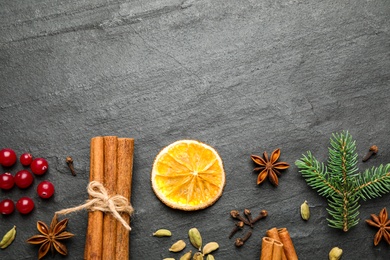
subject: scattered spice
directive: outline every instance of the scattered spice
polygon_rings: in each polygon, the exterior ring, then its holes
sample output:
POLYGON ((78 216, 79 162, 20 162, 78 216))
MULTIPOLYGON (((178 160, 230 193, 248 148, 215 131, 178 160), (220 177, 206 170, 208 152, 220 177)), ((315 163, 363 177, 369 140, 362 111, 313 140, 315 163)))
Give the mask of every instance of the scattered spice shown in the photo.
POLYGON ((202 253, 200 252, 196 252, 193 256, 193 258, 191 259, 196 260, 203 260, 204 258, 202 253))
POLYGON ((180 257, 180 260, 191 260, 192 250, 189 251, 180 257))
POLYGON ((169 251, 174 252, 179 252, 183 250, 186 246, 186 244, 183 240, 179 240, 173 244, 169 249, 169 251))
POLYGON ((70 170, 72 175, 75 176, 76 176, 76 173, 73 166, 73 160, 71 156, 67 156, 66 158, 66 162, 70 170))
POLYGON ((74 236, 72 233, 65 231, 68 221, 68 219, 64 219, 59 222, 55 213, 49 228, 45 223, 41 221, 37 221, 37 228, 40 233, 42 233, 29 238, 27 241, 28 243, 37 245, 41 244, 38 254, 38 259, 42 258, 47 254, 50 249, 54 256, 55 250, 59 253, 63 255, 67 255, 67 249, 65 245, 58 240, 64 240, 70 238, 74 236))
POLYGON ((341 258, 343 251, 343 250, 337 247, 335 247, 331 249, 329 253, 329 260, 339 260, 341 258))
POLYGON ((243 221, 238 221, 240 222, 237 222, 229 235, 229 239, 233 237, 234 235, 235 234, 245 226, 243 225, 245 225, 243 221))
POLYGON ((214 251, 218 249, 219 248, 219 244, 216 242, 210 242, 206 244, 203 248, 203 255, 205 255, 209 254, 214 251))
MULTIPOLYGON (((238 231, 239 230, 243 229, 245 225, 249 225, 252 230, 253 228, 253 224, 254 224, 261 219, 262 219, 268 216, 268 212, 265 210, 261 210, 258 216, 253 219, 252 217, 251 210, 246 208, 245 210, 244 208, 244 214, 248 219, 243 218, 239 213, 237 210, 234 210, 230 211, 230 215, 234 218, 240 220, 240 221, 235 223, 235 227, 232 230, 229 235, 229 239, 231 239, 238 231)), ((247 239, 252 235, 252 231, 250 231, 245 234, 243 238, 237 238, 235 241, 235 245, 238 247, 242 246, 247 239)))
POLYGON ((250 209, 244 209, 244 214, 247 218, 251 227, 253 227, 253 221, 250 209))
POLYGON ((202 246, 202 238, 200 233, 198 229, 196 228, 191 228, 188 233, 191 244, 200 251, 202 246))
POLYGON ((170 230, 166 229, 160 229, 153 233, 153 236, 160 237, 170 237, 172 234, 170 230))
POLYGON ((237 238, 235 242, 235 246, 238 247, 240 247, 244 245, 245 241, 246 241, 251 237, 252 233, 252 232, 250 229, 244 236, 243 238, 237 238))
POLYGON ((232 210, 230 213, 230 214, 232 217, 241 221, 248 225, 250 225, 249 221, 241 216, 239 212, 236 210, 232 210))
POLYGON ((0 248, 3 249, 7 248, 14 240, 16 235, 16 226, 12 226, 14 227, 8 231, 3 237, 0 243, 0 248))
POLYGON ((210 254, 208 254, 206 258, 206 260, 215 260, 214 256, 210 254))
POLYGON ((304 203, 302 203, 300 207, 301 211, 301 216, 303 220, 309 220, 310 216, 310 211, 309 206, 306 200, 305 199, 304 203))
POLYGON ((366 223, 374 227, 379 228, 374 238, 374 245, 377 246, 383 237, 390 246, 390 221, 388 218, 387 208, 383 208, 380 212, 378 216, 374 214, 371 214, 371 219, 366 220, 366 223))
POLYGON ((256 218, 252 220, 251 224, 254 224, 258 221, 268 216, 268 212, 265 210, 261 210, 259 214, 256 218))
POLYGON ((378 153, 378 147, 376 145, 372 145, 369 149, 368 153, 366 155, 362 160, 364 162, 365 162, 369 159, 374 155, 378 153))
POLYGON ((257 155, 251 155, 251 158, 255 163, 261 167, 255 167, 254 171, 261 171, 258 175, 257 182, 258 185, 262 183, 266 178, 268 176, 269 181, 275 186, 278 186, 278 178, 281 174, 278 170, 283 170, 289 168, 289 164, 285 162, 277 162, 280 156, 280 149, 275 149, 277 150, 274 150, 269 159, 267 152, 263 152, 263 158, 257 155))

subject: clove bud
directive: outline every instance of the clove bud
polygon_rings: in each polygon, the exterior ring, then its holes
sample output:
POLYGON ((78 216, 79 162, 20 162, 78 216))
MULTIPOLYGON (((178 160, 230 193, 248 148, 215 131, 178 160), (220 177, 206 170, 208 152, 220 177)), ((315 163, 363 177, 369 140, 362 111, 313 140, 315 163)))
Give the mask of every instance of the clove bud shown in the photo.
POLYGON ((243 238, 237 238, 235 242, 235 246, 238 247, 240 247, 244 245, 245 241, 247 241, 251 236, 252 235, 252 231, 248 231, 243 238))
POLYGON ((372 145, 369 149, 368 153, 366 155, 362 160, 364 162, 365 162, 374 155, 378 153, 378 147, 376 145, 372 145))
POLYGON ((268 212, 266 210, 262 210, 258 216, 254 219, 253 220, 251 224, 253 224, 260 220, 260 219, 264 218, 268 216, 268 212))

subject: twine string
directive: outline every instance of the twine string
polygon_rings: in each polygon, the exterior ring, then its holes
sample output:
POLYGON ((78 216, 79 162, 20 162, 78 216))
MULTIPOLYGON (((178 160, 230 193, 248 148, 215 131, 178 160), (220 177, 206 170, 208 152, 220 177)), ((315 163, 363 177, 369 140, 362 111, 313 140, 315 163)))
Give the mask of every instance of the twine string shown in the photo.
POLYGON ((110 196, 107 191, 101 183, 97 181, 91 181, 88 185, 87 189, 91 199, 87 200, 84 204, 70 208, 61 210, 56 212, 55 214, 63 215, 79 211, 85 209, 92 211, 100 211, 110 213, 119 221, 120 221, 125 228, 129 231, 131 231, 131 228, 127 222, 123 218, 119 213, 124 213, 130 216, 134 211, 128 200, 124 197, 120 195, 116 195, 110 196))

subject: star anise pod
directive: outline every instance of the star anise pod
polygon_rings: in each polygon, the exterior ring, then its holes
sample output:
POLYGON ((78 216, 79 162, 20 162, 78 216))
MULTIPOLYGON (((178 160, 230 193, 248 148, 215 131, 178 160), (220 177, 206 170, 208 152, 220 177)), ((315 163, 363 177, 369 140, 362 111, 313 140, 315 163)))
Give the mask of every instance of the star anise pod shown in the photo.
POLYGON ((275 149, 277 150, 274 150, 269 159, 267 152, 263 152, 263 158, 257 155, 251 155, 251 159, 258 165, 261 167, 255 167, 254 171, 261 171, 258 175, 257 182, 258 185, 262 183, 265 179, 266 179, 267 175, 270 181, 273 185, 278 186, 278 178, 281 174, 278 170, 283 170, 289 168, 289 164, 285 162, 277 162, 280 156, 280 149, 275 149))
POLYGON ((380 211, 379 216, 378 216, 374 214, 371 214, 371 219, 366 220, 366 223, 374 227, 379 228, 374 238, 374 245, 377 246, 383 237, 390 246, 390 221, 388 218, 388 214, 386 208, 384 208, 380 211))
POLYGON ((42 258, 47 254, 50 249, 54 256, 55 250, 59 253, 63 255, 67 255, 67 249, 65 245, 58 240, 64 240, 70 238, 74 236, 72 233, 65 231, 68 221, 68 219, 64 219, 59 222, 58 221, 56 213, 53 218, 49 228, 44 222, 40 221, 37 222, 37 228, 40 234, 33 236, 27 240, 28 243, 33 244, 41 244, 38 254, 38 259, 42 258))

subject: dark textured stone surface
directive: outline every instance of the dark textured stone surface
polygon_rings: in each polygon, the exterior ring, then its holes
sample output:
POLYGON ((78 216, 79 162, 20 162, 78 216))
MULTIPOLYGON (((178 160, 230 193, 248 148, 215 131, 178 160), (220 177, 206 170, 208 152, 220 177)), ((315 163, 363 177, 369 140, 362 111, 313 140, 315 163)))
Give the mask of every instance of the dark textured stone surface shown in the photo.
MULTIPOLYGON (((54 211, 82 203, 87 197, 86 189, 89 173, 89 140, 95 135, 112 135, 135 138, 134 174, 132 203, 136 211, 132 221, 131 259, 160 259, 179 256, 168 251, 169 246, 179 238, 188 241, 187 230, 195 226, 201 231, 205 242, 216 241, 221 247, 214 255, 216 259, 258 259, 260 255, 260 242, 267 229, 275 226, 288 227, 300 259, 326 259, 330 249, 336 245, 344 249, 344 259, 389 259, 390 249, 383 241, 378 247, 373 247, 374 230, 362 221, 347 233, 327 227, 326 200, 308 187, 293 164, 305 151, 310 150, 321 160, 326 161, 329 138, 334 131, 349 130, 357 142, 357 151, 362 157, 373 143, 379 146, 380 153, 366 164, 358 163, 361 170, 390 161, 389 121, 390 53, 389 34, 390 1, 376 1, 272 1, 197 0, 97 1, 6 1, 0 2, 0 147, 12 147, 19 155, 25 151, 49 159, 50 169, 46 175, 36 179, 33 187, 25 190, 0 191, 1 198, 9 197, 16 201, 22 195, 31 196, 37 202, 36 210, 29 215, 0 216, 0 230, 2 234, 16 224, 18 228, 17 238, 10 247, 0 252, 0 259, 35 259, 38 248, 25 243, 26 239, 37 232, 35 224, 38 219, 49 223, 54 211), (227 183, 222 198, 210 208, 196 212, 180 212, 166 207, 154 196, 149 179, 153 159, 162 147, 182 138, 198 139, 215 147, 224 161, 227 183), (279 146, 282 150, 282 159, 293 166, 282 175, 278 189, 268 182, 258 187, 249 154, 271 151, 279 146), (241 211, 246 207, 255 212, 265 209, 269 211, 269 217, 254 227, 253 235, 243 248, 237 249, 227 237, 234 223, 228 213, 234 208, 241 211), (50 179, 57 186, 55 197, 47 201, 38 199, 34 188, 43 179, 50 179), (299 206, 305 199, 311 204, 312 218, 306 223, 299 218, 299 206), (164 239, 152 237, 152 232, 161 227, 172 229, 173 237, 164 239), (66 167, 65 159, 68 154, 74 158, 77 176, 73 177, 66 167)), ((81 212, 70 216, 69 230, 77 235, 68 241, 69 259, 82 259, 88 214, 81 212)), ((390 205, 387 196, 362 203, 360 215, 362 220, 390 205)), ((10 168, 14 174, 21 167, 10 168)), ((57 254, 54 259, 64 259, 57 254)))

